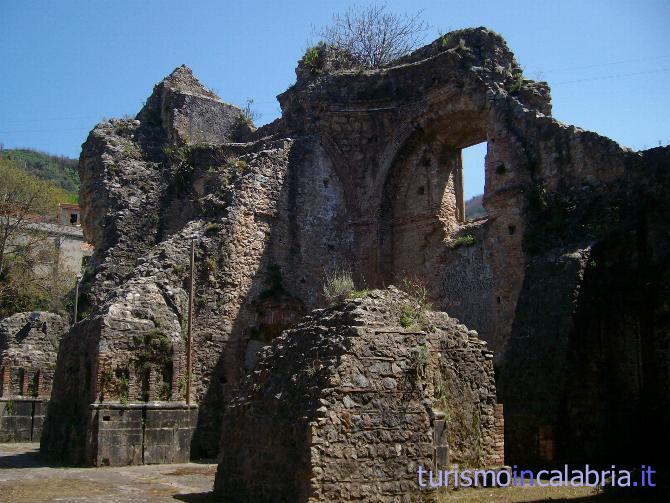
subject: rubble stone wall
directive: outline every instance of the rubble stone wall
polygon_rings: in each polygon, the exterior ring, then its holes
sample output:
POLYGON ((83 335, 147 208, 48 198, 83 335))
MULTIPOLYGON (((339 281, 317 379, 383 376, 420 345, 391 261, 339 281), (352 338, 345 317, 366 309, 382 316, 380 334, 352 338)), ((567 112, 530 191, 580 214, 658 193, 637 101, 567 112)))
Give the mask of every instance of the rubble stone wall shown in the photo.
POLYGON ((405 329, 398 324, 404 308, 417 302, 393 288, 387 291, 373 291, 367 297, 325 310, 315 311, 294 328, 286 331, 263 350, 255 370, 246 378, 238 396, 226 411, 221 447, 222 457, 215 488, 225 501, 273 501, 285 499, 295 501, 395 501, 401 498, 417 497, 417 467, 450 466, 453 462, 473 466, 500 465, 503 459, 500 414, 496 415, 496 402, 491 353, 474 333, 443 313, 425 313, 426 319, 405 329))
POLYGON ((57 314, 46 312, 28 312, 15 314, 0 321, 0 442, 26 442, 35 441, 40 438, 45 411, 51 392, 59 341, 68 328, 68 321, 57 314))

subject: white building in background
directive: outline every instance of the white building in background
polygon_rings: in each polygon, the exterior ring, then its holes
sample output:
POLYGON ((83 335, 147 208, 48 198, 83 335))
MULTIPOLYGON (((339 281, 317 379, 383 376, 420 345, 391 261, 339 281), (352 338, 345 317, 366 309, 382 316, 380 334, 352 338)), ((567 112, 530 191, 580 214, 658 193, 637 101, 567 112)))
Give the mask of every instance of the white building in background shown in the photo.
POLYGON ((64 226, 75 226, 80 227, 80 208, 78 204, 64 203, 60 203, 58 206, 58 223, 64 226))
POLYGON ((75 276, 80 273, 87 263, 93 252, 93 246, 85 242, 80 222, 80 207, 75 204, 64 203, 59 205, 56 223, 33 221, 27 221, 22 226, 27 232, 18 234, 10 246, 19 247, 25 244, 36 234, 44 236, 44 243, 52 242, 58 257, 57 265, 59 273, 71 274, 75 276))

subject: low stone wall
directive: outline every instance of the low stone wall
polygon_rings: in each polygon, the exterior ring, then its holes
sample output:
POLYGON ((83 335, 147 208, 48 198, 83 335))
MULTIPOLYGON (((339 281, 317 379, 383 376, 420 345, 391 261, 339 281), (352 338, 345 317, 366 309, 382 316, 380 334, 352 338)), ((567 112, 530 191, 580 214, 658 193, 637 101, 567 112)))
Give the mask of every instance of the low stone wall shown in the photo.
POLYGON ((35 442, 39 440, 42 431, 42 427, 47 404, 47 400, 19 398, 14 399, 8 398, 0 398, 0 442, 35 442))
POLYGON ((197 420, 198 407, 183 404, 161 403, 140 403, 120 404, 105 403, 90 405, 90 418, 93 440, 88 446, 88 463, 97 466, 119 466, 145 464, 174 463, 184 463, 189 461, 190 447, 197 420))

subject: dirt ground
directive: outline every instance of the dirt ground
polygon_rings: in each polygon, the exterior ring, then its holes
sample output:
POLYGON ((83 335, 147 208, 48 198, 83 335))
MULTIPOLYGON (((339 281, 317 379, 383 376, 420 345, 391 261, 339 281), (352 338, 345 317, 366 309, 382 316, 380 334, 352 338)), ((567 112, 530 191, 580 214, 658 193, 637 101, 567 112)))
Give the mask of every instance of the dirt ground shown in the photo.
MULTIPOLYGON (((0 503, 41 502, 153 502, 178 501, 197 503, 218 501, 211 493, 217 464, 196 463, 165 465, 152 465, 124 467, 86 468, 51 467, 44 464, 38 456, 39 443, 24 444, 0 444, 0 503)), ((572 503, 605 503, 613 500, 591 488, 564 488, 519 487, 502 489, 469 489, 438 493, 438 502, 515 502, 568 501, 572 503)), ((621 503, 641 500, 624 498, 614 500, 621 503)))
POLYGON ((197 464, 151 465, 127 467, 79 468, 50 467, 41 462, 38 456, 39 444, 0 444, 0 501, 8 503, 57 501, 62 502, 149 502, 180 501, 196 503, 215 501, 211 494, 216 468, 216 464, 197 464))

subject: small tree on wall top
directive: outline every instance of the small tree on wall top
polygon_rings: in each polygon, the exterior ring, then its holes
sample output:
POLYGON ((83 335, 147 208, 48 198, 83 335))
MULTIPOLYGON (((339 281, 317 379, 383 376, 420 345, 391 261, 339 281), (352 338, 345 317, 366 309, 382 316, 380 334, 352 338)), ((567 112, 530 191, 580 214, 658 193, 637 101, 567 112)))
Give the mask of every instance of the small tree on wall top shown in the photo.
POLYGON ((343 13, 333 15, 333 24, 323 28, 316 34, 323 39, 325 43, 335 48, 349 53, 359 65, 369 68, 379 68, 407 54, 416 48, 421 41, 422 35, 427 29, 428 25, 420 19, 421 12, 414 15, 396 14, 388 11, 384 5, 374 5, 366 7, 353 7, 343 13))

